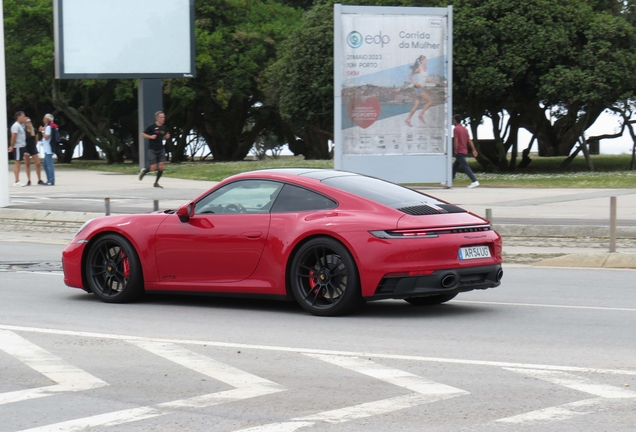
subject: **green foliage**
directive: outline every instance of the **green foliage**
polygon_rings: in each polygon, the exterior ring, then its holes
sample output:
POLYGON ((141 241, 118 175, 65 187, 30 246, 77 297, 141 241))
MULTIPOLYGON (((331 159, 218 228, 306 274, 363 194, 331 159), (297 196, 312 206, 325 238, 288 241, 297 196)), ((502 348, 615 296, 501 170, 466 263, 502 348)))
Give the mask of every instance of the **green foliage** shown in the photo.
POLYGON ((183 133, 187 134, 193 129, 204 138, 217 160, 240 160, 246 156, 256 139, 267 127, 276 108, 268 105, 264 97, 263 76, 276 58, 278 47, 297 23, 301 12, 274 0, 199 0, 195 3, 196 11, 197 78, 188 80, 174 80, 166 86, 170 103, 168 113, 169 123, 183 126, 183 133))
POLYGON ((581 135, 603 111, 618 101, 633 97, 636 66, 636 31, 629 21, 631 17, 623 6, 628 2, 608 1, 565 0, 558 2, 547 0, 530 0, 522 2, 512 2, 505 0, 460 0, 454 2, 454 89, 455 109, 465 113, 477 123, 484 114, 493 118, 496 129, 494 134, 499 143, 500 168, 506 166, 505 154, 513 145, 516 149, 517 130, 522 126, 537 135, 541 155, 568 155, 581 135), (507 135, 499 121, 505 112, 511 116, 507 135), (546 106, 557 121, 552 124, 546 120, 546 106))

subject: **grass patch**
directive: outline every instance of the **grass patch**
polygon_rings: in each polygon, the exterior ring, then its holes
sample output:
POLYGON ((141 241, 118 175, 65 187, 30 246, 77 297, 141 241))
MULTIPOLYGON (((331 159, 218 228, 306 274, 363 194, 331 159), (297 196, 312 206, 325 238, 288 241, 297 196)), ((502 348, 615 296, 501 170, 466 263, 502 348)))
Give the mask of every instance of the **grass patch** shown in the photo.
MULTIPOLYGON (((528 168, 511 173, 486 173, 473 158, 469 162, 482 186, 491 187, 536 188, 633 188, 636 184, 636 171, 629 171, 631 155, 597 155, 592 157, 595 170, 589 171, 582 155, 578 157, 566 168, 561 168, 564 157, 540 158, 536 155, 528 168)), ((333 160, 305 160, 301 157, 284 157, 276 160, 227 162, 204 162, 168 163, 164 175, 168 177, 198 180, 218 181, 235 174, 252 170, 288 167, 313 168, 333 168, 333 160)), ((77 161, 70 164, 58 164, 60 168, 86 169, 129 174, 137 174, 140 167, 131 163, 109 165, 102 161, 77 161)), ((467 186, 470 182, 467 176, 460 171, 452 185, 459 187, 467 186)), ((431 185, 439 187, 438 183, 431 185)))
MULTIPOLYGON (((253 170, 289 167, 306 168, 333 168, 333 160, 305 160, 301 157, 292 157, 275 160, 226 162, 201 162, 167 163, 163 176, 168 177, 196 180, 218 181, 235 174, 253 170)), ((138 174, 139 166, 128 163, 124 164, 113 164, 109 165, 100 161, 75 161, 71 164, 65 164, 59 166, 80 169, 84 169, 131 174, 138 174)))

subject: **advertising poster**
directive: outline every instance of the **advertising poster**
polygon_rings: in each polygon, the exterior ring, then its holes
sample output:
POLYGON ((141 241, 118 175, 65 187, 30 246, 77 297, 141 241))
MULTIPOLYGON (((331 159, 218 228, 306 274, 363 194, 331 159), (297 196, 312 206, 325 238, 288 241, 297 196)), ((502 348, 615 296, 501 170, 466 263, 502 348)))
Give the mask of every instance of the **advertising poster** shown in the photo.
POLYGON ((340 28, 342 57, 339 61, 341 72, 341 134, 343 155, 438 155, 446 153, 447 141, 448 97, 447 33, 448 25, 446 15, 406 15, 342 14, 340 28))

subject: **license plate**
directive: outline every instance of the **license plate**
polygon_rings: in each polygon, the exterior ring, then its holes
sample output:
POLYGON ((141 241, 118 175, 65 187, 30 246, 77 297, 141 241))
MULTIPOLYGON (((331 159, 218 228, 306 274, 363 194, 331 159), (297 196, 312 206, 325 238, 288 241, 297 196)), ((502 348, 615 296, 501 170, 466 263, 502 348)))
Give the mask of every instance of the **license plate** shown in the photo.
POLYGON ((466 260, 483 258, 487 258, 491 257, 490 250, 488 246, 474 246, 470 247, 463 247, 459 249, 459 260, 466 260))

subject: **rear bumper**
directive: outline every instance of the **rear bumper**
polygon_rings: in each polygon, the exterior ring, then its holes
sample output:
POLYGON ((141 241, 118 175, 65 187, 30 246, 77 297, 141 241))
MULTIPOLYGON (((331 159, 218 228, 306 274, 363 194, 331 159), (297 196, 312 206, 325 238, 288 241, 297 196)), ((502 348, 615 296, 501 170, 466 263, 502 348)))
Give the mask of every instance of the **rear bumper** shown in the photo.
POLYGON ((477 289, 484 289, 496 287, 500 285, 503 273, 501 264, 454 269, 438 270, 429 275, 390 277, 382 278, 372 297, 365 297, 366 300, 395 299, 402 299, 412 297, 420 297, 434 295, 456 294, 477 289))

